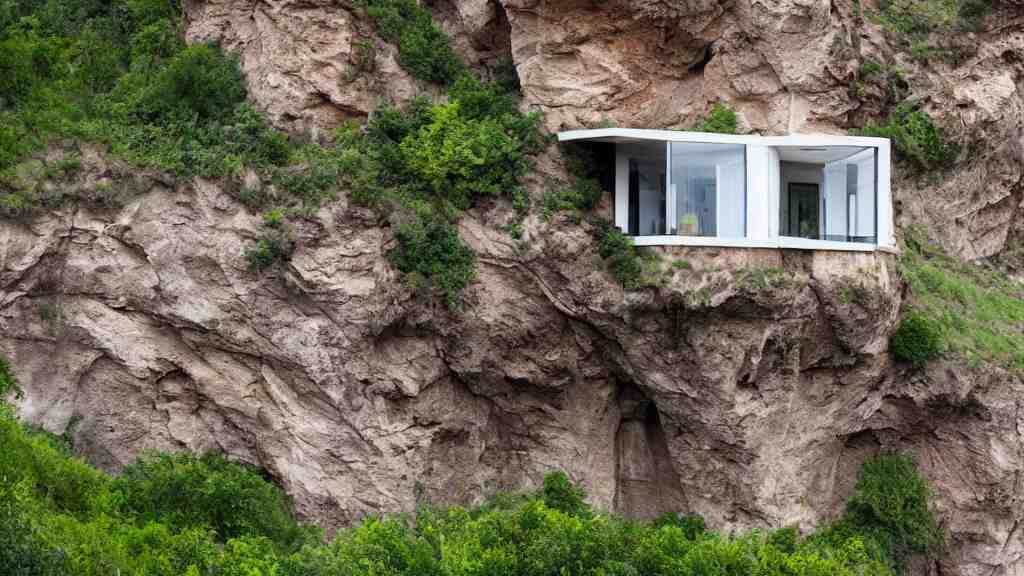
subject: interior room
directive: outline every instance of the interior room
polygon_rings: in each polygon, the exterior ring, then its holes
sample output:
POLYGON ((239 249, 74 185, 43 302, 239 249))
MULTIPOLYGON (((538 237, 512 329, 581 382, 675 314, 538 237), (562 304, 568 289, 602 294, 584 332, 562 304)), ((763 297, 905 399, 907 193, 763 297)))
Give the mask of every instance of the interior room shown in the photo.
POLYGON ((780 159, 779 218, 779 236, 833 241, 874 243, 876 239, 876 171, 874 148, 850 146, 831 146, 827 147, 777 147, 780 159))

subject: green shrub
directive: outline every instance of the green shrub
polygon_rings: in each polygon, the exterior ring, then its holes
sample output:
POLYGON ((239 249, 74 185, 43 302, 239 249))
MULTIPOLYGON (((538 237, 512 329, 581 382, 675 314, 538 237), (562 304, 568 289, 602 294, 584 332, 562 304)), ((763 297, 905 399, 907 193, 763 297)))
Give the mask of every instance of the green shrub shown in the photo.
POLYGON ((176 21, 180 19, 181 9, 180 0, 123 0, 124 10, 129 14, 134 29, 141 29, 147 26, 163 21, 176 21))
POLYGON ((585 501, 586 493, 582 488, 575 485, 564 472, 557 471, 547 474, 544 478, 542 491, 544 504, 549 508, 562 512, 571 516, 590 517, 590 507, 585 501))
POLYGON ((459 238, 454 223, 461 212, 483 198, 509 197, 521 217, 529 202, 518 181, 531 165, 531 157, 545 144, 538 129, 539 116, 519 113, 515 100, 495 86, 464 75, 450 88, 448 103, 433 105, 425 99, 415 99, 404 107, 383 107, 371 115, 364 139, 349 127, 338 131, 338 161, 345 166, 340 175, 352 192, 352 199, 359 204, 376 208, 393 226, 398 243, 390 258, 397 268, 415 283, 422 281, 433 287, 449 307, 457 307, 459 292, 475 278, 475 255, 459 238))
POLYGON ((453 50, 449 39, 435 24, 429 12, 414 0, 359 0, 374 21, 380 36, 398 46, 400 64, 415 77, 427 81, 445 85, 452 83, 465 71, 465 67, 453 50))
POLYGON ((18 383, 8 360, 2 355, 0 355, 0 404, 9 395, 13 393, 16 397, 21 397, 22 391, 18 383))
POLYGON ((932 492, 927 482, 919 473, 913 461, 902 455, 882 455, 868 460, 863 465, 852 497, 848 502, 843 520, 862 533, 876 538, 897 566, 901 566, 911 555, 933 552, 940 543, 940 533, 934 517, 928 507, 928 501, 932 492))
POLYGON ((256 244, 245 252, 245 256, 250 271, 259 273, 279 263, 287 261, 293 251, 293 246, 291 242, 286 236, 271 230, 258 240, 256 244))
POLYGON ((433 108, 431 123, 423 127, 415 134, 403 140, 401 147, 413 175, 429 185, 433 193, 460 209, 468 208, 478 197, 510 194, 518 185, 518 178, 525 170, 527 166, 521 142, 507 132, 499 121, 488 119, 474 122, 460 114, 459 101, 433 108))
POLYGON ((956 157, 956 147, 946 141, 943 130, 935 125, 928 114, 907 104, 902 104, 892 111, 884 124, 864 128, 859 133, 866 136, 884 137, 891 139, 898 154, 904 158, 912 161, 923 169, 944 167, 956 157))
POLYGON ((674 526, 680 528, 687 539, 696 539, 706 533, 706 526, 704 518, 699 515, 685 515, 674 512, 669 512, 661 515, 653 521, 653 526, 657 528, 664 526, 674 526))
POLYGON ((232 115, 236 107, 244 102, 247 94, 242 73, 236 59, 225 54, 214 45, 200 44, 187 47, 172 58, 164 69, 157 73, 150 84, 144 91, 137 105, 137 112, 146 118, 173 121, 196 119, 203 121, 217 121, 226 119, 232 115))
POLYGON ((738 121, 736 113, 724 104, 716 103, 713 107, 708 117, 700 121, 693 127, 692 131, 731 134, 736 134, 738 130, 738 121))
POLYGON ((124 72, 124 47, 116 43, 117 39, 113 38, 102 29, 102 22, 90 21, 79 34, 73 57, 75 62, 76 80, 84 87, 87 94, 93 95, 105 93, 113 87, 124 72))
POLYGON ((624 234, 612 223, 603 219, 596 219, 593 224, 592 233, 597 243, 598 253, 606 262, 613 275, 626 290, 633 290, 654 284, 658 265, 657 256, 652 252, 644 252, 637 248, 630 237, 624 234))
POLYGON ((940 328, 925 316, 917 313, 912 313, 902 319, 890 340, 890 348, 895 356, 899 359, 917 365, 922 365, 929 360, 937 357, 941 354, 943 347, 943 337, 940 328))
POLYGON ((474 251, 462 242, 454 225, 438 216, 418 215, 410 221, 399 225, 395 232, 397 244, 390 257, 398 270, 425 280, 438 291, 449 308, 458 308, 460 292, 476 278, 474 251))
POLYGON ((199 528, 212 530, 220 542, 244 536, 265 537, 282 549, 290 549, 305 543, 309 534, 293 519, 290 501, 281 489, 261 477, 255 470, 211 452, 202 456, 182 453, 145 455, 125 468, 113 484, 112 489, 123 503, 123 511, 141 522, 158 522, 176 530, 199 528))
MULTIPOLYGON (((593 512, 585 505, 583 492, 559 472, 545 477, 544 488, 533 494, 500 495, 477 509, 420 507, 414 517, 368 518, 339 532, 325 545, 319 534, 298 528, 283 495, 255 472, 217 456, 150 455, 127 467, 122 477, 113 481, 86 466, 101 481, 97 484, 70 483, 78 498, 94 504, 73 515, 38 484, 30 470, 11 477, 12 469, 41 459, 35 452, 54 454, 44 443, 34 443, 5 408, 0 416, 0 471, 0 572, 17 576, 105 576, 111 574, 158 576, 322 576, 369 574, 385 576, 498 574, 531 576, 566 574, 670 576, 680 574, 791 576, 894 576, 912 554, 934 554, 939 539, 935 521, 928 509, 929 488, 908 458, 883 456, 866 461, 844 517, 803 538, 793 529, 742 532, 726 535, 707 531, 700 516, 666 515, 649 524, 593 512)), ((57 453, 49 462, 56 477, 83 464, 57 453)))
POLYGON ((0 483, 19 484, 32 491, 33 498, 46 504, 51 509, 81 517, 91 514, 99 506, 98 502, 106 492, 109 481, 106 476, 77 459, 68 458, 64 451, 53 445, 47 437, 37 434, 30 434, 15 420, 10 408, 0 404, 0 453, 0 483))
POLYGON ((131 58, 133 68, 149 71, 157 70, 170 59, 186 48, 179 34, 178 26, 169 19, 161 19, 147 25, 131 38, 131 58))
POLYGON ((58 552, 45 544, 33 519, 40 515, 40 508, 32 496, 31 490, 25 481, 19 483, 0 481, 0 543, 0 573, 9 576, 45 576, 61 574, 61 558, 58 552))
POLYGON ((554 214, 561 211, 583 212, 592 210, 600 201, 604 192, 599 182, 591 178, 576 179, 573 185, 557 190, 545 193, 542 205, 542 217, 547 220, 554 214))

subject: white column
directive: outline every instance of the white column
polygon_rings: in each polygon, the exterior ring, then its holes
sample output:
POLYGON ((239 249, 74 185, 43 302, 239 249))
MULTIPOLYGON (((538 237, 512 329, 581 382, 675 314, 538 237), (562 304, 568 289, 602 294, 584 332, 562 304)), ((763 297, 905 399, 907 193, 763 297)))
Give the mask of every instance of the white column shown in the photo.
POLYGON ((885 142, 876 148, 877 160, 877 195, 876 199, 877 221, 877 231, 878 242, 879 246, 895 247, 894 224, 893 218, 891 184, 891 158, 889 142, 885 142))
POLYGON ((747 145, 746 150, 746 237, 750 239, 768 239, 773 237, 773 225, 777 235, 777 218, 772 218, 777 212, 777 192, 773 203, 772 196, 772 183, 778 188, 777 163, 776 158, 774 171, 770 147, 758 145, 747 145))

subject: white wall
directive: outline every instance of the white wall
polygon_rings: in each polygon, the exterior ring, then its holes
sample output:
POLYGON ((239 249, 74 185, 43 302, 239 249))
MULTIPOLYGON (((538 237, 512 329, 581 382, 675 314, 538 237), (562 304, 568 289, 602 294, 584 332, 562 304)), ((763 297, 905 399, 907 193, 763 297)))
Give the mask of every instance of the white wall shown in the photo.
POLYGON ((890 144, 888 140, 882 140, 876 149, 877 157, 877 225, 878 245, 892 247, 896 246, 894 232, 891 185, 891 161, 890 144))
POLYGON ((746 154, 747 161, 746 182, 747 197, 746 202, 746 237, 750 239, 763 240, 772 237, 772 224, 773 218, 769 215, 778 209, 771 206, 771 194, 772 170, 777 171, 778 161, 777 154, 773 155, 774 150, 768 147, 748 144, 746 154))

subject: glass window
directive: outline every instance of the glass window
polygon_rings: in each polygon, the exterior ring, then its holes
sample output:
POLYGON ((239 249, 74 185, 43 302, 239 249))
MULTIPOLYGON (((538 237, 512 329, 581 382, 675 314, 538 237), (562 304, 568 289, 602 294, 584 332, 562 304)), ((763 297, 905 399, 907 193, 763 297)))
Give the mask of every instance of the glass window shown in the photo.
POLYGON ((667 166, 665 142, 651 142, 620 144, 622 153, 627 156, 629 172, 627 234, 635 236, 666 235, 666 170, 667 166))
POLYGON ((671 147, 671 180, 670 195, 672 199, 669 216, 671 234, 690 236, 745 237, 746 211, 745 145, 672 142, 671 147))
POLYGON ((825 165, 825 239, 834 241, 876 243, 875 221, 876 185, 875 170, 875 150, 870 148, 825 165))
POLYGON ((876 243, 876 205, 875 149, 838 146, 812 148, 780 147, 781 160, 780 169, 780 234, 786 236, 844 242, 876 243))

